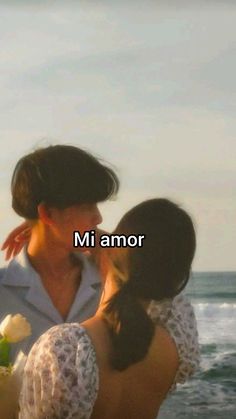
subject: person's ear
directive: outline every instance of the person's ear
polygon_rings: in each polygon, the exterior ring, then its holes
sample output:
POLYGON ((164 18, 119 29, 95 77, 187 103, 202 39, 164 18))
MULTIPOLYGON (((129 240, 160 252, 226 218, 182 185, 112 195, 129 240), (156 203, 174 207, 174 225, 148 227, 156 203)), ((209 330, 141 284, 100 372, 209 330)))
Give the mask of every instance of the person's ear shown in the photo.
POLYGON ((38 215, 40 220, 45 224, 50 225, 54 224, 52 217, 51 211, 49 207, 44 203, 40 203, 37 208, 38 210, 38 215))

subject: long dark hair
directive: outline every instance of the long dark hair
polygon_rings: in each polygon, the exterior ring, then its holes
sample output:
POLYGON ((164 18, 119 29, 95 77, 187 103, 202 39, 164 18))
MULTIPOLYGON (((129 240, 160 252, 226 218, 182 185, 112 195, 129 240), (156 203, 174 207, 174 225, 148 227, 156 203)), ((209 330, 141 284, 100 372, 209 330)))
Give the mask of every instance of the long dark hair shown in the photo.
POLYGON ((117 283, 118 291, 107 304, 104 310, 104 316, 109 326, 113 347, 111 365, 118 370, 124 370, 130 365, 143 359, 146 355, 154 333, 154 325, 141 302, 154 299, 160 301, 167 298, 172 298, 182 291, 188 282, 191 266, 195 251, 196 241, 193 223, 188 213, 174 203, 166 199, 151 199, 136 206, 126 213, 115 229, 114 234, 136 235, 145 233, 145 237, 142 247, 128 248, 115 248, 110 251, 111 269, 114 279, 117 283))

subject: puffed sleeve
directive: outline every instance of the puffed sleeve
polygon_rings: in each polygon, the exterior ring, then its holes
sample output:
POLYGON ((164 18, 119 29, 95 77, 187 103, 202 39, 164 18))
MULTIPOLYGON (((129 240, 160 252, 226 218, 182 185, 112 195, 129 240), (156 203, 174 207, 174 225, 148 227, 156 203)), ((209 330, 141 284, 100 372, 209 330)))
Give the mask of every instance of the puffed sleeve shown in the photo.
POLYGON ((80 419, 86 419, 90 417, 97 397, 99 383, 98 378, 98 370, 95 351, 91 341, 84 328, 78 324, 65 324, 54 327, 41 336, 39 340, 35 343, 28 357, 24 373, 22 389, 20 399, 20 419, 69 419, 73 418, 80 419))
POLYGON ((179 357, 179 366, 171 391, 175 388, 177 383, 183 383, 198 369, 200 361, 200 352, 199 347, 197 325, 193 308, 187 297, 183 294, 180 294, 172 300, 166 300, 162 302, 152 301, 148 309, 148 313, 154 322, 163 326, 169 333, 176 345, 179 357))

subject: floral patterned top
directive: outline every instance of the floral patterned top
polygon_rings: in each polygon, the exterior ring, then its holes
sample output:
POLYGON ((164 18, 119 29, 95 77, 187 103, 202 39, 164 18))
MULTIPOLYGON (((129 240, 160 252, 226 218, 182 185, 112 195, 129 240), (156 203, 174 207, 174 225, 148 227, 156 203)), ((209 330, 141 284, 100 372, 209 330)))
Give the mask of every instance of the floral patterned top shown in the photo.
MULTIPOLYGON (((95 349, 84 327, 76 323, 55 326, 42 335, 32 348, 27 361, 20 400, 20 419, 86 419, 90 418, 97 397, 99 386, 99 377, 95 349)), ((167 300, 160 303, 152 301, 148 310, 149 315, 156 323, 164 326, 168 331, 176 343, 179 355, 180 363, 172 390, 177 383, 183 383, 195 370, 199 363, 199 356, 198 337, 194 313, 191 305, 184 295, 180 295, 171 300, 167 300)))
POLYGON ((161 302, 152 301, 148 308, 148 313, 154 322, 164 327, 169 333, 172 338, 175 342, 178 351, 179 359, 179 367, 173 384, 170 390, 172 392, 175 388, 177 383, 183 384, 198 368, 200 361, 200 352, 198 338, 197 324, 193 308, 190 302, 184 294, 179 294, 173 299, 167 299, 161 302))

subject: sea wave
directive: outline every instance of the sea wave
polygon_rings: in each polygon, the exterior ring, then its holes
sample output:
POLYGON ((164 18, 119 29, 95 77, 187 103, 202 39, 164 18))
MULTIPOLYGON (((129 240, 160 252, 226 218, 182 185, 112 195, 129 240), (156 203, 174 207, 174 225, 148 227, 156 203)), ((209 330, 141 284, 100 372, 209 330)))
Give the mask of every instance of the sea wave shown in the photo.
POLYGON ((159 419, 227 419, 235 416, 236 406, 236 328, 236 273, 223 272, 213 273, 203 273, 194 275, 187 288, 187 294, 191 299, 197 320, 201 353, 201 363, 198 372, 167 399, 160 411, 159 419))
POLYGON ((236 301, 236 292, 232 292, 231 290, 227 291, 221 291, 223 292, 216 291, 218 292, 212 292, 211 290, 207 290, 209 291, 195 292, 197 293, 191 292, 185 294, 191 299, 200 299, 215 300, 213 299, 222 300, 228 300, 228 299, 236 301))
POLYGON ((215 354, 208 362, 201 365, 201 371, 199 374, 200 378, 206 380, 217 380, 218 383, 227 381, 231 388, 236 388, 235 378, 236 374, 236 351, 226 351, 226 352, 215 354))
POLYGON ((236 303, 202 303, 194 303, 193 305, 197 321, 199 336, 200 344, 205 345, 216 344, 217 346, 220 345, 236 344, 236 334, 232 332, 236 330, 236 303))
POLYGON ((206 302, 192 302, 193 305, 195 309, 202 310, 207 310, 217 311, 220 309, 236 310, 236 303, 234 302, 229 303, 229 302, 212 303, 206 302))

